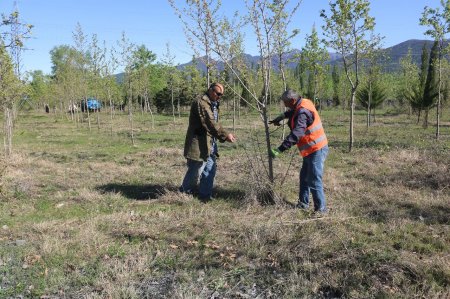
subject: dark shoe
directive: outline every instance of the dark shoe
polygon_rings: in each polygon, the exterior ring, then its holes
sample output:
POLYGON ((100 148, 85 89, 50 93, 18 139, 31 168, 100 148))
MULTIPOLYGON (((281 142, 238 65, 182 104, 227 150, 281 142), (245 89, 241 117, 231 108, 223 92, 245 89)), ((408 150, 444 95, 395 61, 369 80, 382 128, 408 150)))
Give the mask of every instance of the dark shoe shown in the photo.
POLYGON ((328 215, 328 210, 326 209, 322 209, 324 210, 315 210, 313 216, 314 214, 314 217, 318 218, 323 217, 328 215))
POLYGON ((309 206, 307 206, 302 203, 296 203, 298 204, 294 207, 297 209, 298 209, 306 211, 308 210, 309 206))
POLYGON ((198 198, 202 203, 206 203, 210 201, 216 199, 212 197, 198 197, 198 198))

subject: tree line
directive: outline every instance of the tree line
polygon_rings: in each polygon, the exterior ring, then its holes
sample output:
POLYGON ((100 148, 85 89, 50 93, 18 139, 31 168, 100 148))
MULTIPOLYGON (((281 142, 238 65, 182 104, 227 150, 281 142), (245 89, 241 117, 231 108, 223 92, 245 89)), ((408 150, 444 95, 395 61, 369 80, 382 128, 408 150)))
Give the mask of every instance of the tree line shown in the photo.
POLYGON ((323 21, 324 39, 320 39, 314 25, 298 55, 288 55, 296 45, 291 44, 299 29, 288 31, 293 15, 301 8, 300 1, 276 0, 245 0, 247 11, 241 15, 235 13, 232 18, 224 17, 221 1, 187 1, 182 5, 169 0, 176 14, 185 26, 187 39, 195 54, 190 65, 183 68, 175 65, 169 43, 163 57, 158 57, 144 45, 134 44, 124 33, 114 46, 107 46, 97 35, 87 36, 79 23, 74 30, 72 44, 55 46, 50 53, 52 66, 50 75, 38 70, 25 74, 19 74, 20 52, 26 39, 30 36, 32 26, 19 22, 18 11, 3 17, 0 53, 0 76, 2 109, 5 114, 5 143, 5 152, 10 153, 14 111, 21 109, 43 109, 47 105, 51 111, 78 123, 86 122, 90 130, 93 122, 100 126, 98 111, 86 111, 87 118, 80 111, 81 100, 93 97, 101 100, 111 119, 119 112, 129 114, 131 139, 134 144, 133 125, 133 113, 147 113, 154 124, 154 113, 170 114, 174 120, 182 115, 191 101, 213 81, 225 82, 226 90, 223 101, 233 116, 233 125, 243 111, 258 110, 265 126, 267 140, 269 135, 267 121, 273 105, 278 106, 277 98, 285 89, 290 88, 311 99, 320 107, 337 107, 350 113, 349 151, 353 143, 353 109, 364 109, 367 113, 367 127, 375 120, 375 112, 388 98, 399 112, 414 114, 427 126, 429 112, 436 108, 437 122, 436 137, 439 138, 439 119, 443 108, 448 105, 450 72, 446 35, 450 30, 450 1, 441 1, 442 8, 425 8, 419 21, 435 42, 430 52, 424 45, 420 66, 414 64, 410 53, 400 60, 400 70, 392 72, 385 67, 389 60, 381 46, 383 38, 375 32, 375 19, 370 16, 370 0, 344 0, 330 1, 329 9, 321 12, 319 16, 323 21), (250 26, 255 32, 255 42, 258 46, 260 61, 252 64, 245 60, 244 35, 235 28, 240 26, 250 26), (341 56, 339 63, 329 64, 328 49, 332 49, 341 56), (205 72, 195 66, 201 61, 207 66, 205 72), (288 68, 287 64, 295 64, 296 68, 288 68))

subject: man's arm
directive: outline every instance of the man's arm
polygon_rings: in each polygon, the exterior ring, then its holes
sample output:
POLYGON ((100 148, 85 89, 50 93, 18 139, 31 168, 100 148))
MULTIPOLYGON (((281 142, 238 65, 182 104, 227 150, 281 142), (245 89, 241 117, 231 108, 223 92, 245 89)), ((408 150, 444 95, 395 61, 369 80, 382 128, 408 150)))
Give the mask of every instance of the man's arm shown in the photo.
POLYGON ((294 145, 298 143, 298 142, 305 134, 306 129, 313 121, 313 116, 311 112, 305 109, 300 109, 300 110, 295 120, 294 118, 295 127, 291 130, 290 134, 286 137, 282 143, 278 148, 279 152, 284 152, 294 145))
POLYGON ((230 135, 219 123, 215 122, 214 117, 214 115, 209 106, 203 105, 199 101, 198 108, 198 113, 201 121, 202 127, 206 130, 208 134, 216 138, 220 141, 223 142, 227 141, 228 138, 229 140, 230 135))

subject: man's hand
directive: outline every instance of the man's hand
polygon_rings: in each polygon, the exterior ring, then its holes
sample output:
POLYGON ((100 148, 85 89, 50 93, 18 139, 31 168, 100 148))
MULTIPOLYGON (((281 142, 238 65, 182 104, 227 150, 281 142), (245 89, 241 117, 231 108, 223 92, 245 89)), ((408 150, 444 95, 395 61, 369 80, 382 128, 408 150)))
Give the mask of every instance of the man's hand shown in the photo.
POLYGON ((227 136, 226 141, 233 143, 236 141, 236 137, 232 134, 230 132, 227 136))
POLYGON ((276 148, 277 149, 271 149, 270 151, 270 155, 273 159, 279 156, 281 152, 276 148))
POLYGON ((274 119, 269 121, 269 122, 267 123, 272 124, 276 126, 280 126, 280 122, 283 121, 284 117, 284 114, 283 114, 281 115, 280 115, 274 119))

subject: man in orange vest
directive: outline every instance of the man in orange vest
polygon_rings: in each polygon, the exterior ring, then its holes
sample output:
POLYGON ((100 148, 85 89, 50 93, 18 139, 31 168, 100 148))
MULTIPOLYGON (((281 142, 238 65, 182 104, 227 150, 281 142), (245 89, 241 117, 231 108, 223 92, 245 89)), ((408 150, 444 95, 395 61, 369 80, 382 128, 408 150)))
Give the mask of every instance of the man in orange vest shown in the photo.
POLYGON ((301 98, 294 90, 287 90, 282 95, 281 99, 286 107, 290 109, 269 122, 279 127, 281 121, 288 117, 288 125, 291 131, 278 148, 272 149, 270 153, 273 159, 281 153, 287 150, 292 146, 296 144, 303 159, 303 163, 300 172, 300 178, 299 199, 296 207, 302 209, 308 209, 309 205, 309 195, 312 194, 315 212, 322 214, 327 213, 326 202, 322 180, 324 165, 328 152, 328 142, 322 124, 320 117, 312 101, 308 99, 301 98))

